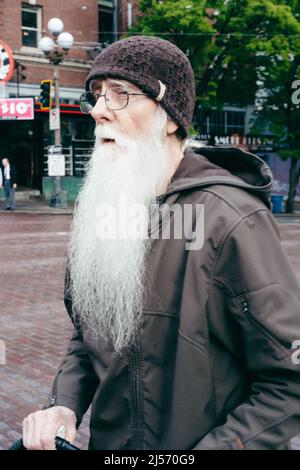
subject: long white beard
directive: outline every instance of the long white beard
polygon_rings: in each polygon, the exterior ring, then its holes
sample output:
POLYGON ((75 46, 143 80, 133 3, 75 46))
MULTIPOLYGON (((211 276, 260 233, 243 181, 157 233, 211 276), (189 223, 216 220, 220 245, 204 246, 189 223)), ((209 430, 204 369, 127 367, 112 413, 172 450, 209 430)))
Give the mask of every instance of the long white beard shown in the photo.
POLYGON ((124 202, 127 210, 134 204, 143 204, 145 208, 144 216, 140 221, 146 233, 150 222, 150 207, 154 200, 157 189, 165 179, 170 158, 165 148, 165 138, 162 133, 166 123, 166 113, 159 108, 158 121, 151 135, 141 136, 133 140, 111 131, 111 126, 96 126, 96 146, 90 161, 85 183, 78 197, 70 237, 69 264, 74 315, 85 328, 91 332, 96 340, 103 339, 112 343, 116 352, 121 352, 131 345, 141 329, 143 301, 143 280, 148 253, 151 247, 150 240, 142 237, 120 239, 116 233, 116 239, 99 239, 102 221, 99 217, 103 205, 110 204, 113 212, 120 217, 121 231, 128 222, 124 216, 124 202), (115 138, 115 144, 101 144, 101 137, 115 138), (123 209, 119 207, 122 198, 123 209))

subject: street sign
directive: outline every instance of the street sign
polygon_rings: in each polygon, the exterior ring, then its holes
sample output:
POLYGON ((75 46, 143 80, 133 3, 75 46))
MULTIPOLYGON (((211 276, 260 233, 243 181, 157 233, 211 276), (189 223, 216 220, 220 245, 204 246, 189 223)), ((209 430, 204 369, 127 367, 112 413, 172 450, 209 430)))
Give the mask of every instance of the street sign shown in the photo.
POLYGON ((33 98, 0 98, 0 120, 30 120, 34 119, 34 105, 33 98))
POLYGON ((65 156, 61 154, 55 154, 48 153, 48 176, 65 176, 65 156))
POLYGON ((11 78, 14 72, 14 59, 12 53, 12 52, 9 46, 1 40, 0 41, 0 84, 4 84, 8 82, 11 78))
POLYGON ((62 145, 60 144, 56 144, 54 145, 48 146, 48 155, 51 154, 51 155, 54 154, 60 154, 58 155, 62 154, 62 145))
POLYGON ((49 126, 50 130, 55 130, 60 129, 60 112, 59 108, 54 108, 49 110, 49 126))

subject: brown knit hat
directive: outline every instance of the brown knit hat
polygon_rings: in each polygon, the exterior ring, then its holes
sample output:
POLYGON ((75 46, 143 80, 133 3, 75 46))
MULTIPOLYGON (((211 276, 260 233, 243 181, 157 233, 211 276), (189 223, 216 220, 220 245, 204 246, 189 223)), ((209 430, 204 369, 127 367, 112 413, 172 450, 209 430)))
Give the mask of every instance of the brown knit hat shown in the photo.
POLYGON ((195 102, 195 92, 194 75, 190 62, 183 52, 173 44, 158 37, 142 36, 133 36, 114 43, 100 52, 94 61, 90 72, 86 79, 86 87, 88 91, 91 80, 101 78, 117 78, 126 80, 138 86, 146 93, 159 102, 171 118, 179 126, 180 136, 185 137, 191 124, 195 102))

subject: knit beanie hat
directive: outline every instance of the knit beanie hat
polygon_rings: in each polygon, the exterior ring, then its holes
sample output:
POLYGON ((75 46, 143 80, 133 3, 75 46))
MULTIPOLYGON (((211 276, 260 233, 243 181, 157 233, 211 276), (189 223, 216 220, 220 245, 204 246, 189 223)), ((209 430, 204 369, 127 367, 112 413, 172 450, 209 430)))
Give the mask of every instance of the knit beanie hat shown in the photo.
POLYGON ((181 50, 170 42, 157 37, 145 36, 134 36, 113 43, 98 54, 93 63, 91 70, 86 79, 86 90, 89 90, 90 81, 94 79, 116 78, 126 80, 136 85, 155 100, 159 102, 171 118, 179 127, 180 136, 186 137, 191 124, 195 102, 195 93, 194 74, 189 60, 181 50))

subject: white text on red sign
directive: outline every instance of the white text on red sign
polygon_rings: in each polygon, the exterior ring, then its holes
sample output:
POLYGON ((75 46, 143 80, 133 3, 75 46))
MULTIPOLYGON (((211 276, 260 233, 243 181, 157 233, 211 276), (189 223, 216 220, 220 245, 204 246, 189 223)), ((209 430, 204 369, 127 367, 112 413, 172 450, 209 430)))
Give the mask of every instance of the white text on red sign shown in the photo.
POLYGON ((18 119, 23 120, 34 119, 34 105, 33 98, 8 98, 4 99, 0 99, 0 119, 4 120, 9 119, 18 119))

